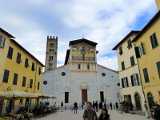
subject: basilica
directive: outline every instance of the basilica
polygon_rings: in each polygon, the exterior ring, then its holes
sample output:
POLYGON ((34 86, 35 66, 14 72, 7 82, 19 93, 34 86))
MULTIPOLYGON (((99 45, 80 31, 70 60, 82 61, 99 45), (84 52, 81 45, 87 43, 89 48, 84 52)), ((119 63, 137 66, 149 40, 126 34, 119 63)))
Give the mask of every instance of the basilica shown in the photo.
POLYGON ((119 97, 119 81, 118 72, 110 69, 104 66, 97 64, 97 56, 98 52, 96 49, 97 43, 86 39, 85 38, 74 40, 69 42, 69 48, 70 49, 66 50, 66 54, 65 61, 63 66, 57 67, 58 41, 58 37, 47 36, 46 54, 45 71, 43 74, 43 93, 54 95, 56 98, 56 103, 60 105, 62 101, 66 106, 70 106, 72 104, 76 101, 79 105, 83 100, 83 102, 90 101, 100 101, 108 103, 112 102, 113 103, 118 102, 120 98, 119 97))

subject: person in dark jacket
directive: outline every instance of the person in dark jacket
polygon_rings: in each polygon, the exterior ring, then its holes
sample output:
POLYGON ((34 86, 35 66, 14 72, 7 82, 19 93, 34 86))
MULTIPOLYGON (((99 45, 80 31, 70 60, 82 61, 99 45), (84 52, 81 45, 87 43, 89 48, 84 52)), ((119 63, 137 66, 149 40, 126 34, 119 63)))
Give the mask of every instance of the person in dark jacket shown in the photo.
POLYGON ((110 120, 110 115, 108 114, 108 110, 105 108, 103 108, 101 113, 99 117, 99 120, 110 120))
POLYGON ((91 105, 91 102, 87 102, 87 109, 84 111, 83 116, 83 120, 98 120, 97 114, 96 113, 93 109, 91 105))
POLYGON ((154 119, 156 120, 160 120, 160 106, 158 105, 157 104, 155 110, 154 115, 154 119))

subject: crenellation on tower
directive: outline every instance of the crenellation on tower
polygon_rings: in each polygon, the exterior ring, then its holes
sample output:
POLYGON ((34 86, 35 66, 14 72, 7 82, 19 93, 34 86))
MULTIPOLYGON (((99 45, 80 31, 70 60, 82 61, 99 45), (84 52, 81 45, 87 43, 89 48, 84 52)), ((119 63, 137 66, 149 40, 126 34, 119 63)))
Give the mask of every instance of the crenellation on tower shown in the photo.
POLYGON ((46 52, 46 56, 45 67, 45 71, 48 70, 52 70, 56 68, 57 66, 57 57, 58 43, 58 37, 56 36, 47 36, 46 52))

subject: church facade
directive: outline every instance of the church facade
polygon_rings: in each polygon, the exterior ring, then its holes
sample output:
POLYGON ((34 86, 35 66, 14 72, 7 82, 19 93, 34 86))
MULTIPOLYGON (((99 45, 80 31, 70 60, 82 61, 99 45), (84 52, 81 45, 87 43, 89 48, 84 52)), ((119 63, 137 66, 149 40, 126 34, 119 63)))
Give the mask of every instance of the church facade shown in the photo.
MULTIPOLYGON (((79 103, 80 105, 83 100, 83 102, 90 101, 100 101, 110 103, 110 102, 114 103, 120 99, 118 98, 119 92, 119 85, 118 87, 119 81, 118 72, 97 64, 97 53, 98 53, 96 49, 97 43, 91 41, 83 38, 83 39, 74 40, 69 42, 69 48, 66 53, 66 56, 64 65, 53 69, 46 69, 44 73, 43 74, 43 93, 51 94, 55 96, 56 98, 56 103, 60 105, 61 101, 62 102, 69 106, 75 102, 75 101, 79 103)), ((49 60, 46 64, 50 64, 49 60)), ((48 56, 46 55, 46 57, 50 57, 48 56)))

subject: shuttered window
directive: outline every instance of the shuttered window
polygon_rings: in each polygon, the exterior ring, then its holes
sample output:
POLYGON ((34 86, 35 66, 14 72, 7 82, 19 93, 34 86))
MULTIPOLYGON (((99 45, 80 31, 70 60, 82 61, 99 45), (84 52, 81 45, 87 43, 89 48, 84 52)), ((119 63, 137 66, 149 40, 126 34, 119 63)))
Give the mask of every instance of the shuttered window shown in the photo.
POLYGON ((14 73, 13 85, 17 85, 18 79, 18 74, 16 73, 14 73))
POLYGON ((157 69, 159 77, 160 79, 160 62, 155 63, 157 64, 157 69))
POLYGON ((9 75, 10 71, 9 70, 5 70, 4 73, 3 79, 3 83, 8 83, 9 75))
POLYGON ((144 68, 143 70, 144 78, 146 83, 149 82, 149 78, 147 68, 144 68))
POLYGON ((156 33, 155 33, 151 35, 150 38, 151 43, 152 47, 152 48, 156 48, 158 46, 158 42, 157 38, 156 33))
POLYGON ((7 57, 10 59, 12 59, 13 53, 13 48, 11 47, 9 47, 7 57))

